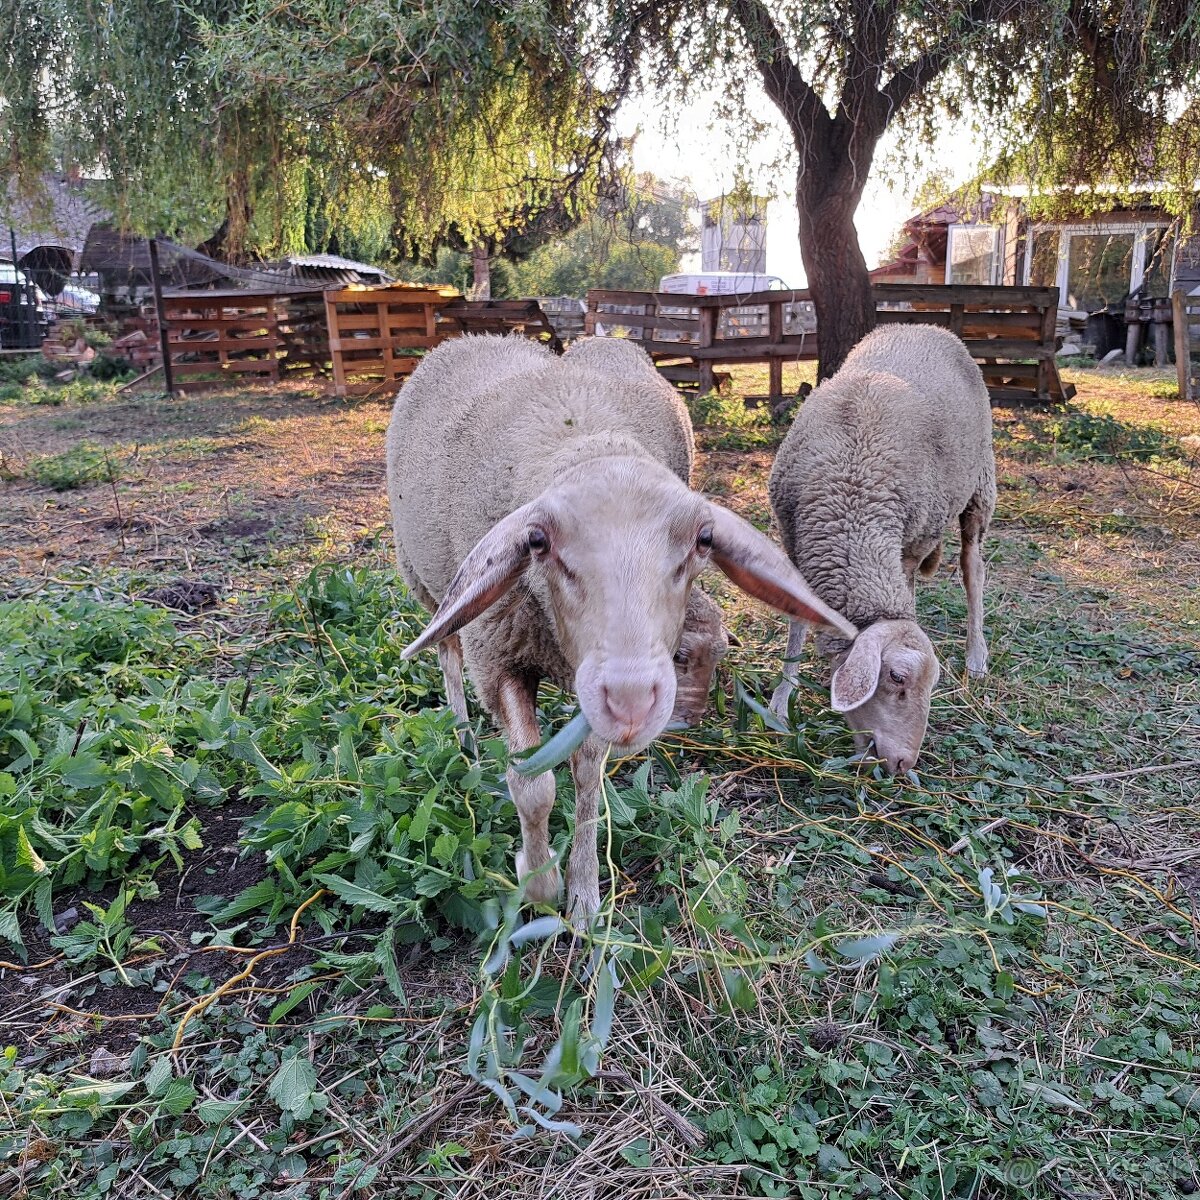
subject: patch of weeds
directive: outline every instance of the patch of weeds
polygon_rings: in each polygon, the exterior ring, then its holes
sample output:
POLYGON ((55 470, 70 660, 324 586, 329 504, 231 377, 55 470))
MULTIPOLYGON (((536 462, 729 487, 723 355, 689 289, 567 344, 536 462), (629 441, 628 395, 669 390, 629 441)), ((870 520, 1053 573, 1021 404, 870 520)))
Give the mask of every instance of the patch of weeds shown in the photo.
POLYGON ((59 491, 70 490, 98 482, 111 481, 121 477, 122 464, 103 448, 90 442, 85 442, 59 454, 31 458, 26 465, 24 474, 38 484, 59 491))
POLYGON ((705 449, 750 450, 777 446, 782 440, 785 429, 771 424, 769 414, 765 409, 747 410, 739 397, 715 391, 700 395, 686 397, 686 403, 697 431, 697 443, 705 449))
POLYGON ((1181 457, 1182 453, 1178 440, 1172 435, 1153 426, 1122 422, 1108 413, 1096 414, 1072 408, 1062 416, 1048 421, 1044 427, 1051 440, 1051 449, 1067 461, 1081 459, 1108 462, 1124 459, 1148 461, 1181 457))

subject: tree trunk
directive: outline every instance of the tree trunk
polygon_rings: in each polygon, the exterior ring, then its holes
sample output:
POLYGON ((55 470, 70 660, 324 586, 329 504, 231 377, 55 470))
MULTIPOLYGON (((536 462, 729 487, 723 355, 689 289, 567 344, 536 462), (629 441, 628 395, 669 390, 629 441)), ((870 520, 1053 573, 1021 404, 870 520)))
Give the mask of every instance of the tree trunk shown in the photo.
POLYGON ((475 300, 486 300, 491 299, 490 260, 486 247, 477 244, 472 250, 473 283, 471 298, 475 300))
POLYGON ((827 379, 837 371, 851 349, 877 325, 870 279, 853 222, 861 191, 824 186, 828 178, 811 171, 801 173, 796 193, 802 258, 817 314, 818 380, 827 379))

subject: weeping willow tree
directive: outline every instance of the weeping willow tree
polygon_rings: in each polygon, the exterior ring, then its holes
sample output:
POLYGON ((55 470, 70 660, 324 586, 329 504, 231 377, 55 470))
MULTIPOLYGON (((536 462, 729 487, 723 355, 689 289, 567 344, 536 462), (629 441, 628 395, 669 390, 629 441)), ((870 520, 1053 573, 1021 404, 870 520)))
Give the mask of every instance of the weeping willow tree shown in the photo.
POLYGON ((891 129, 902 147, 929 145, 946 126, 977 120, 999 175, 1022 181, 1047 198, 1061 197, 1066 184, 1073 208, 1086 208, 1090 188, 1097 204, 1113 205, 1113 191, 1150 178, 1167 185, 1158 198, 1182 212, 1194 205, 1194 182, 1200 175, 1200 109, 1195 98, 1200 69, 1200 6, 1190 0, 774 0, 597 0, 604 4, 610 47, 619 70, 684 101, 698 82, 724 86, 730 116, 753 128, 738 108, 747 69, 756 73, 788 129, 795 150, 800 247, 818 315, 822 377, 829 376, 875 321, 869 277, 852 222, 882 138, 891 129))
POLYGON ((333 248, 366 256, 431 256, 440 244, 474 250, 483 268, 489 255, 533 245, 580 220, 610 176, 614 148, 609 129, 613 96, 595 87, 584 14, 556 0, 528 0, 520 5, 472 0, 369 1, 341 4, 313 0, 125 0, 119 5, 84 0, 0 0, 0 132, 8 146, 9 171, 31 185, 49 167, 70 160, 103 177, 106 200, 125 227, 144 232, 167 231, 207 243, 231 256, 333 248))

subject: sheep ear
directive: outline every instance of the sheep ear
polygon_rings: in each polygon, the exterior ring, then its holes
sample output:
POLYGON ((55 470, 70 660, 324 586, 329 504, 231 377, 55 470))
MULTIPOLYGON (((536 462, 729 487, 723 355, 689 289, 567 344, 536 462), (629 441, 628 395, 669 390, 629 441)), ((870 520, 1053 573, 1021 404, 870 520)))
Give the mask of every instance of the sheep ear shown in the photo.
POLYGON ((712 558, 716 565, 740 588, 794 619, 831 627, 850 639, 856 636, 855 627, 821 601, 778 547, 746 521, 718 505, 709 503, 713 533, 712 558))
POLYGON ((477 543, 460 565, 432 619, 420 636, 402 651, 402 660, 411 658, 422 650, 443 640, 477 617, 509 591, 523 572, 529 561, 528 529, 532 516, 532 506, 526 505, 501 520, 477 543))
POLYGON ((847 657, 834 673, 831 682, 831 709, 838 713, 845 713, 861 706, 871 699, 878 687, 882 665, 882 647, 878 640, 865 633, 857 638, 851 648, 847 657))

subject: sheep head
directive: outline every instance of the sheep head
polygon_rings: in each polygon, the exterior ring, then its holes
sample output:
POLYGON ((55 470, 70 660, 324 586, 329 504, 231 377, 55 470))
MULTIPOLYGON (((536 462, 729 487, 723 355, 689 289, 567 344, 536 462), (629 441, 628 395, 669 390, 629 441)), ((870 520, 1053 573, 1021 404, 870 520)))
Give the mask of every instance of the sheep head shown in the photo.
POLYGON ((452 634, 495 604, 520 580, 549 616, 560 651, 573 669, 581 709, 594 733, 624 755, 640 750, 661 733, 671 718, 677 690, 674 657, 681 647, 689 595, 694 579, 711 561, 742 589, 789 615, 853 636, 854 628, 819 599, 780 550, 750 524, 688 489, 671 471, 651 459, 617 456, 585 461, 562 473, 544 493, 499 521, 466 556, 427 628, 403 653, 406 658, 452 634))
POLYGON ((858 750, 867 751, 874 743, 874 752, 893 774, 902 774, 915 767, 927 726, 932 691, 940 676, 940 667, 931 641, 914 620, 880 620, 861 631, 848 650, 838 656, 831 683, 831 708, 844 716, 852 731, 858 750))

